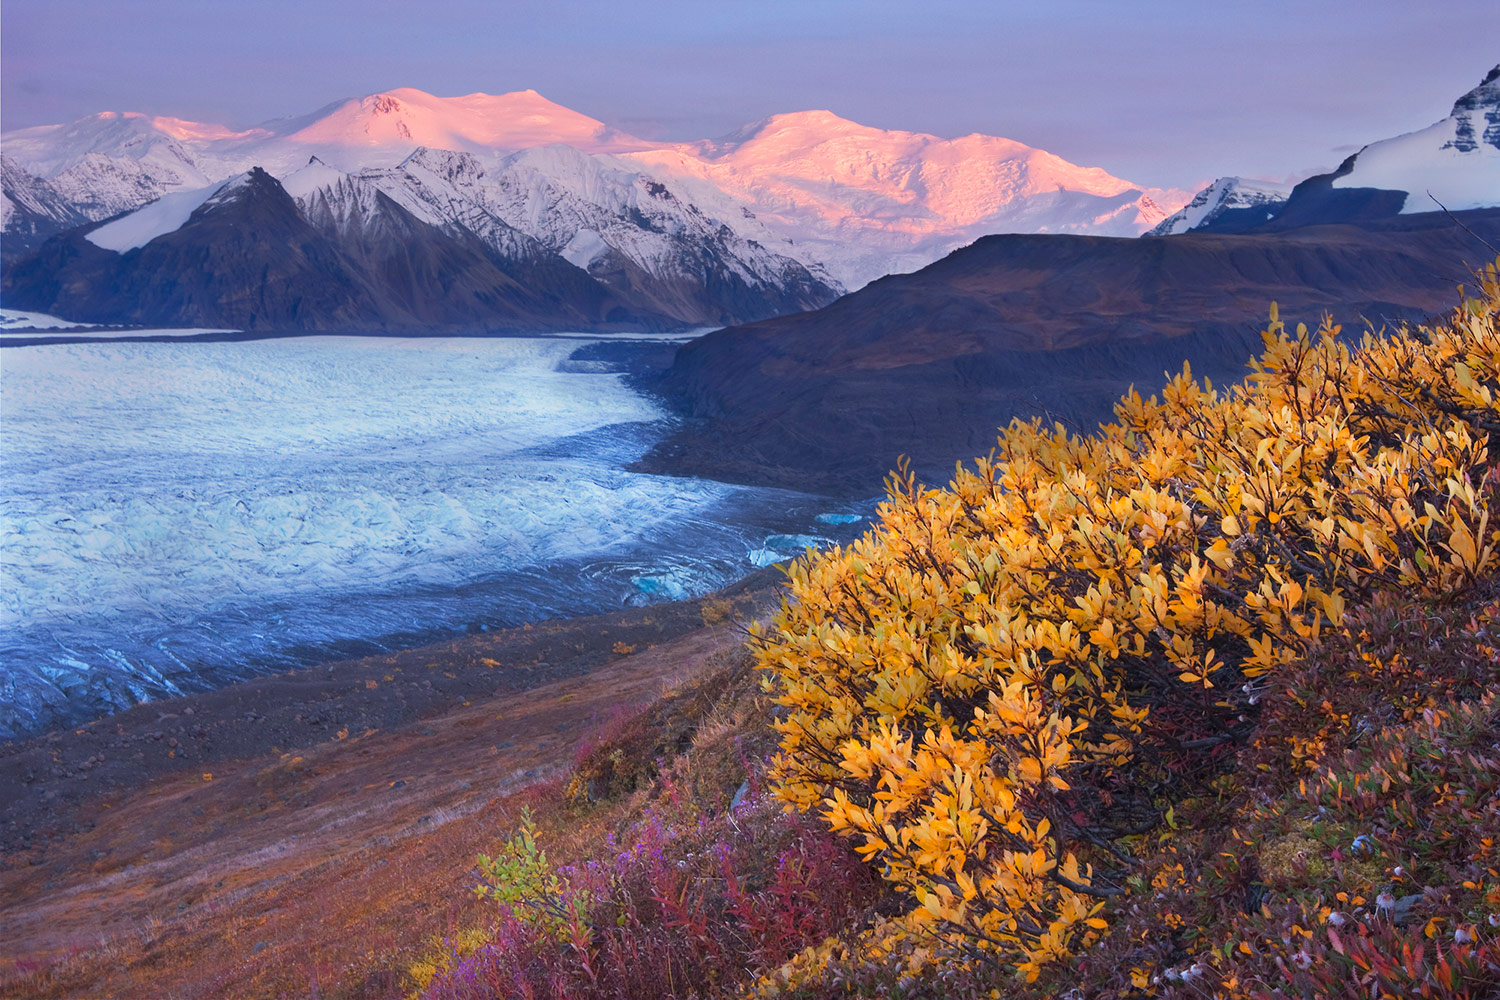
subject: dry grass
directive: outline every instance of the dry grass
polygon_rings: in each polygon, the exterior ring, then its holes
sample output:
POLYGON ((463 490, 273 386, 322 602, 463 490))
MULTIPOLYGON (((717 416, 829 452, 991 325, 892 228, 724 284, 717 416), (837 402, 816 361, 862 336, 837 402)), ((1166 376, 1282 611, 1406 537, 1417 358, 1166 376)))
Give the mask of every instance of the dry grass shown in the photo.
MULTIPOLYGON (((0 996, 32 998, 94 996, 173 998, 277 996, 398 997, 409 991, 408 966, 429 942, 490 916, 473 894, 475 855, 509 833, 521 804, 556 792, 580 742, 619 706, 648 705, 658 697, 665 679, 690 678, 739 646, 739 631, 727 624, 615 659, 588 676, 561 681, 518 695, 481 702, 404 729, 337 740, 294 754, 218 767, 210 783, 195 775, 165 780, 100 808, 92 830, 48 844, 37 863, 0 872, 0 996)), ((547 835, 582 852, 610 822, 602 813, 586 824, 571 816, 548 822, 547 835)))

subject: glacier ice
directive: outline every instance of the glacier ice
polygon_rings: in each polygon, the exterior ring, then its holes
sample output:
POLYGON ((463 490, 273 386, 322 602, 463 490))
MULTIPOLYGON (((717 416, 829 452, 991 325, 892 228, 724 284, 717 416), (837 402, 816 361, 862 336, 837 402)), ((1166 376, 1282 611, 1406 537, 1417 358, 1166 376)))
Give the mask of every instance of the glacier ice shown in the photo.
POLYGON ((764 539, 763 547, 787 553, 799 555, 810 547, 814 548, 827 544, 832 540, 823 537, 805 534, 788 534, 784 533, 769 536, 764 539))
POLYGON ((13 330, 50 330, 82 327, 86 328, 94 325, 76 322, 47 314, 10 309, 0 309, 0 332, 7 332, 13 330))
POLYGON ((0 541, 0 740, 142 699, 209 687, 252 674, 367 653, 479 629, 705 592, 751 570, 754 543, 799 547, 823 502, 801 494, 623 472, 670 426, 666 414, 618 375, 566 363, 585 341, 575 338, 381 338, 323 336, 243 342, 73 343, 1 348, 0 541))

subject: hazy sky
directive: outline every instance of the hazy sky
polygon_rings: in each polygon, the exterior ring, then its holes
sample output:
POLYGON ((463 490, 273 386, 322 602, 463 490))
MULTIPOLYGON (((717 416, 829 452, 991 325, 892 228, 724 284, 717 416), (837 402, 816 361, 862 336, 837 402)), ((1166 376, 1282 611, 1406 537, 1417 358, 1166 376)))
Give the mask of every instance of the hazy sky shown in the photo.
POLYGON ((137 110, 244 127, 271 118, 300 114, 339 99, 407 85, 443 95, 530 89, 609 124, 651 138, 707 138, 776 112, 823 107, 865 124, 955 136, 977 131, 1010 137, 1143 184, 1190 186, 1223 173, 1280 178, 1332 166, 1362 143, 1428 125, 1500 60, 1500 3, 1495 0, 1412 0, 1209 2, 1102 0, 862 0, 426 0, 5 0, 0 9, 0 122, 5 129, 69 120, 100 110, 137 110))

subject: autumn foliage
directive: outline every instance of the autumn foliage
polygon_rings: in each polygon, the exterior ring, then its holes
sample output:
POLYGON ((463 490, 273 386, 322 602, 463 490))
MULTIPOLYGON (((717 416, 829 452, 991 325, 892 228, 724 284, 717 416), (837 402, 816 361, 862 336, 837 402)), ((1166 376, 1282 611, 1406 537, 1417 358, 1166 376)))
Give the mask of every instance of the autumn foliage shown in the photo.
POLYGON ((1272 310, 1264 348, 1244 384, 1218 389, 1182 373, 1157 396, 1130 395, 1117 405, 1115 422, 1088 437, 1034 422, 1009 426, 993 453, 936 490, 895 475, 876 527, 852 546, 807 556, 789 571, 789 593, 777 617, 755 637, 756 654, 779 708, 772 786, 789 808, 817 814, 852 843, 903 900, 896 916, 872 921, 858 941, 827 942, 767 979, 769 989, 792 988, 851 947, 915 976, 935 967, 1030 980, 1109 933, 1111 905, 1133 889, 1143 834, 1171 825, 1173 804, 1200 791, 1252 736, 1264 696, 1384 593, 1442 608, 1490 583, 1500 545, 1490 434, 1500 429, 1500 277, 1493 266, 1445 323, 1347 341, 1336 326, 1288 331, 1272 310))
POLYGON ((871 532, 848 547, 809 553, 790 568, 781 610, 750 633, 759 691, 737 669, 625 721, 581 756, 541 835, 529 819, 480 864, 480 894, 496 901, 494 925, 412 975, 426 996, 1090 997, 1421 997, 1456 1000, 1500 995, 1500 532, 1491 515, 1500 487, 1490 436, 1500 428, 1500 261, 1443 323, 1350 339, 1334 326, 1288 331, 1274 313, 1246 383, 1217 389, 1184 372, 1155 397, 1120 400, 1114 422, 1090 436, 1021 421, 1004 430, 995 451, 937 490, 897 473, 871 532), (613 818, 603 847, 548 859, 556 830, 613 818))

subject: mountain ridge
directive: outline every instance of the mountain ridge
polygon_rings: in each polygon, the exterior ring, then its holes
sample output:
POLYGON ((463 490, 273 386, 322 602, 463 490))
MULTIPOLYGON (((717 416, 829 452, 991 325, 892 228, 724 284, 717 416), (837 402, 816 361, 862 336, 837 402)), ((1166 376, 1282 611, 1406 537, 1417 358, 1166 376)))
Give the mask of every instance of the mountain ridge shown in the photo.
POLYGON ((195 207, 183 225, 120 252, 90 242, 94 227, 74 229, 48 240, 36 253, 6 270, 3 287, 8 302, 35 303, 72 318, 132 325, 188 325, 260 330, 558 329, 614 325, 624 328, 655 328, 663 319, 637 313, 565 262, 549 259, 521 263, 496 259, 473 235, 444 233, 388 200, 353 228, 314 224, 275 178, 257 167, 195 207))
POLYGON ((84 213, 95 221, 177 190, 201 187, 258 165, 280 179, 303 167, 311 155, 346 173, 396 168, 419 147, 473 154, 490 162, 552 145, 565 144, 672 188, 679 197, 738 234, 814 271, 823 270, 839 287, 857 287, 882 274, 921 266, 989 231, 1083 231, 1135 236, 1166 216, 1188 193, 1158 191, 1111 176, 1099 167, 1080 167, 1012 139, 974 134, 956 139, 872 128, 822 110, 776 114, 716 140, 657 142, 640 139, 528 91, 441 98, 407 87, 331 103, 310 114, 281 119, 244 129, 130 112, 106 112, 63 125, 41 126, 4 133, 7 154, 37 177, 50 181, 94 159, 94 184, 71 183, 69 197, 95 201, 84 213))
POLYGON ((1372 142, 1345 158, 1333 171, 1307 177, 1288 190, 1284 184, 1233 177, 1220 178, 1194 196, 1184 208, 1146 235, 1160 236, 1196 230, 1230 232, 1284 229, 1356 219, 1372 219, 1442 210, 1462 211, 1500 206, 1500 64, 1490 69, 1481 82, 1455 100, 1448 115, 1424 128, 1372 142))

